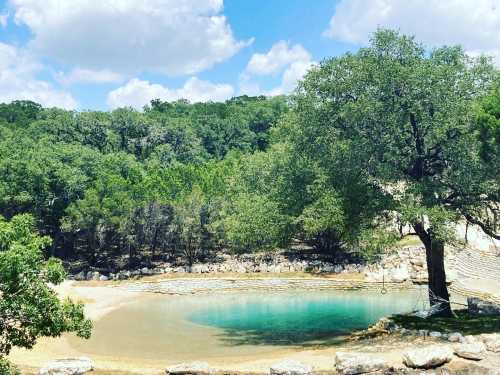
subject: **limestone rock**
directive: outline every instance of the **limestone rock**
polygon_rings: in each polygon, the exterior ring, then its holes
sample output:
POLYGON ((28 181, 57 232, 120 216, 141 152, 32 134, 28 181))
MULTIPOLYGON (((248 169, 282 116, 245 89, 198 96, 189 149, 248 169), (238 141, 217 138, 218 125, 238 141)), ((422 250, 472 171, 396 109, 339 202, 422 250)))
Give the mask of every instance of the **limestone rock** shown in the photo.
POLYGON ((423 348, 413 349, 404 352, 403 357, 403 363, 407 366, 413 368, 431 369, 442 365, 446 363, 451 361, 453 357, 453 352, 450 347, 446 346, 435 345, 431 345, 423 348))
POLYGON ((52 361, 48 363, 43 367, 39 370, 38 375, 80 375, 92 370, 93 370, 93 366, 92 362, 89 358, 83 357, 78 358, 59 359, 52 361))
POLYGON ((211 368, 208 363, 202 362, 192 362, 190 363, 183 363, 168 367, 165 371, 167 375, 210 375, 215 373, 215 369, 211 368))
POLYGON ((382 370, 388 367, 386 362, 381 359, 372 357, 362 353, 351 353, 337 352, 335 358, 335 366, 338 373, 345 375, 350 375, 363 374, 382 370))
POLYGON ((270 371, 270 375, 313 375, 313 371, 311 366, 302 363, 294 360, 286 359, 282 361, 271 366, 270 371))
POLYGON ((486 346, 487 350, 495 353, 500 352, 500 334, 496 333, 491 333, 493 334, 484 334, 480 335, 480 338, 486 346))
POLYGON ((450 333, 448 337, 448 341, 453 342, 464 342, 464 338, 462 334, 458 332, 453 332, 455 333, 450 333))
POLYGON ((454 351, 457 356, 467 359, 478 360, 483 360, 486 354, 486 345, 481 342, 476 342, 472 343, 460 344, 454 347, 454 351))

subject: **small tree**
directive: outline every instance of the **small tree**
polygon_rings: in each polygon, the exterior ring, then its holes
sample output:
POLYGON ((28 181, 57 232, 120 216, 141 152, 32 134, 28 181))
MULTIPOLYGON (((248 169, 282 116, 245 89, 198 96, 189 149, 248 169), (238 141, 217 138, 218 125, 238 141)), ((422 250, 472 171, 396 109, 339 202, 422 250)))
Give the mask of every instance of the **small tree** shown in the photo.
POLYGON ((50 238, 40 236, 33 231, 34 221, 30 215, 16 215, 9 223, 0 216, 0 370, 2 374, 14 371, 5 358, 13 347, 32 348, 39 337, 47 336, 56 337, 65 332, 75 332, 79 337, 90 338, 91 322, 84 317, 83 305, 67 299, 61 302, 53 289, 47 283, 58 284, 64 280, 65 273, 60 261, 52 258, 44 262, 42 252, 45 247, 50 245, 50 238))
MULTIPOLYGON (((380 216, 394 211, 413 227, 426 248, 429 284, 430 306, 438 306, 443 316, 451 313, 444 266, 444 245, 452 237, 454 224, 464 219, 480 226, 489 234, 496 236, 497 224, 486 218, 497 215, 499 202, 498 165, 487 164, 480 156, 482 148, 476 129, 473 109, 477 100, 484 96, 491 85, 493 77, 498 74, 486 58, 473 59, 467 56, 460 47, 442 47, 429 52, 412 38, 387 30, 380 30, 374 34, 369 47, 361 49, 356 53, 326 60, 310 72, 300 86, 295 99, 299 130, 296 138, 297 148, 332 176, 344 165, 349 165, 349 171, 374 189, 382 191, 387 203, 377 208, 380 216)), ((357 201, 359 208, 367 202, 357 201)))

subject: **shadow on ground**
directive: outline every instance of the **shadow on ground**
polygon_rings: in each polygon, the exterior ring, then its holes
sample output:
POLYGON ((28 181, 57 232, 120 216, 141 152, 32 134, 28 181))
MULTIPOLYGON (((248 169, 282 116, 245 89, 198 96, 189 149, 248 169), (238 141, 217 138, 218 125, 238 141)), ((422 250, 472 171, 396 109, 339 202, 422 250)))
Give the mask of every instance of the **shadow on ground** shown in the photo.
POLYGON ((395 323, 407 329, 418 330, 424 330, 444 332, 459 332, 465 335, 475 335, 483 333, 492 333, 500 331, 500 315, 486 316, 475 316, 471 315, 465 310, 461 311, 455 311, 456 317, 448 318, 436 317, 424 319, 413 316, 403 315, 396 315, 392 317, 395 323))

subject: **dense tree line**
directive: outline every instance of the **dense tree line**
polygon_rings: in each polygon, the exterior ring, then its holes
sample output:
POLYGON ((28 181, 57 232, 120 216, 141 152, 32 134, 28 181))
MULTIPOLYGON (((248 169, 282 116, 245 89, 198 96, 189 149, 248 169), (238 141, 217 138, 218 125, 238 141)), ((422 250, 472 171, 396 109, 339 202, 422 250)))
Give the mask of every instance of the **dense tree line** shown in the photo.
POLYGON ((481 227, 488 234, 498 239, 500 82, 498 71, 486 57, 469 58, 460 47, 443 47, 429 51, 412 38, 388 30, 379 30, 367 48, 323 61, 311 70, 290 97, 237 97, 223 103, 153 102, 141 111, 124 108, 109 112, 75 112, 40 107, 37 103, 21 101, 0 105, 0 214, 9 219, 25 212, 34 215, 39 232, 54 239, 45 253, 64 259, 85 261, 87 265, 108 268, 133 266, 167 256, 182 256, 188 264, 224 249, 237 252, 249 252, 287 246, 292 239, 301 239, 323 252, 350 251, 369 257, 388 247, 397 239, 396 223, 410 225, 427 249, 431 305, 440 305, 444 314, 450 313, 443 263, 444 245, 453 239, 453 225, 463 220, 481 227))

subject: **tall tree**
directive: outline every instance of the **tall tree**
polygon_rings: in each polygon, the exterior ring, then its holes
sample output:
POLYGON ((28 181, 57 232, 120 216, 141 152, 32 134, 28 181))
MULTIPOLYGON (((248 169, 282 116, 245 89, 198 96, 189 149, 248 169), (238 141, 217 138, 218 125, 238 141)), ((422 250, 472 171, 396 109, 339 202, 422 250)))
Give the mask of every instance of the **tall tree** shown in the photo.
POLYGON ((430 303, 445 316, 451 313, 444 266, 444 246, 453 233, 453 224, 465 219, 480 225, 492 233, 499 228, 487 228, 490 221, 484 220, 483 208, 498 207, 500 188, 494 170, 480 158, 481 145, 476 134, 473 110, 474 102, 485 94, 497 72, 485 57, 474 59, 467 56, 460 47, 443 47, 428 51, 414 39, 389 30, 380 30, 374 34, 370 45, 354 54, 348 53, 342 56, 325 60, 308 74, 300 86, 294 99, 300 136, 295 138, 298 149, 334 176, 339 163, 333 163, 331 155, 349 165, 349 173, 367 185, 384 192, 388 203, 378 207, 379 216, 396 211, 412 226, 426 248, 428 270, 430 303))
POLYGON ((25 214, 14 216, 11 221, 6 221, 0 216, 0 370, 2 374, 9 373, 12 369, 6 362, 5 358, 13 347, 32 348, 40 336, 56 337, 65 332, 75 332, 78 336, 87 338, 90 336, 91 322, 84 317, 82 304, 77 304, 68 299, 61 302, 56 293, 47 283, 57 284, 63 281, 65 273, 60 261, 52 258, 44 262, 42 251, 44 247, 50 245, 50 238, 39 236, 34 230, 34 219, 30 216, 25 214))

